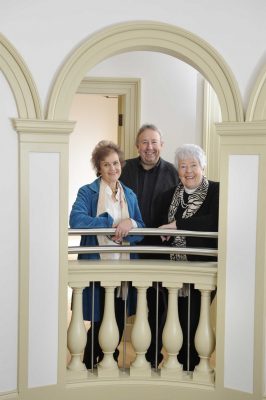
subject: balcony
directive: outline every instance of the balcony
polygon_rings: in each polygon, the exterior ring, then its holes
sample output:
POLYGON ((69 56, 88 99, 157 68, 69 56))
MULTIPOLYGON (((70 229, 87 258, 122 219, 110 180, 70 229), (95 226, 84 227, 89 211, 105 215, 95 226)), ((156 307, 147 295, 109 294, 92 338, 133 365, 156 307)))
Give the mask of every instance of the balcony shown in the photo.
MULTIPOLYGON (((216 289, 217 279, 217 262, 175 262, 164 259, 149 260, 139 259, 132 260, 68 260, 68 284, 72 291, 72 313, 67 335, 67 340, 70 358, 67 368, 67 379, 69 386, 78 383, 84 385, 93 384, 105 386, 112 382, 112 386, 148 384, 155 385, 162 385, 169 384, 175 387, 192 388, 201 388, 208 392, 214 388, 215 380, 215 367, 211 358, 215 350, 215 329, 211 321, 211 293, 216 289), (192 372, 184 371, 176 358, 182 345, 183 333, 180 324, 178 312, 178 293, 184 284, 192 284, 200 291, 201 299, 200 318, 195 337, 195 346, 201 361, 192 372), (94 368, 87 370, 82 361, 82 357, 87 338, 87 334, 82 315, 82 290, 94 282, 99 282, 105 292, 104 314, 100 331, 100 344, 104 354, 103 360, 94 368), (145 354, 150 344, 151 338, 151 332, 148 320, 148 314, 146 294, 149 287, 156 284, 160 281, 168 294, 168 304, 166 320, 163 331, 163 350, 164 358, 159 368, 154 368, 146 361, 145 354), (122 282, 131 282, 137 291, 137 307, 130 338, 135 356, 128 364, 126 360, 127 343, 123 341, 120 345, 122 355, 120 363, 116 363, 113 358, 113 354, 119 342, 114 305, 115 288, 120 286, 122 282)), ((115 246, 103 247, 69 247, 69 254, 109 252, 156 253, 183 253, 199 255, 217 256, 217 249, 190 249, 166 247, 115 246)), ((181 231, 150 229, 133 229, 130 234, 180 235, 181 231)), ((113 229, 69 230, 69 235, 113 234, 113 229)), ((217 237, 217 233, 203 232, 188 232, 182 231, 182 235, 217 237)), ((153 305, 158 308, 158 303, 153 305)), ((123 340, 127 337, 124 333, 123 340)))

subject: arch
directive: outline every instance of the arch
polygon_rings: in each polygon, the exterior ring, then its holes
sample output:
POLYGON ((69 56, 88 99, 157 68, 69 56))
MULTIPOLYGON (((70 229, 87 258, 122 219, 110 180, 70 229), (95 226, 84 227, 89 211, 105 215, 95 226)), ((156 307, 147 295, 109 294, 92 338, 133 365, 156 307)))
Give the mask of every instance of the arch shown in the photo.
POLYGON ((33 79, 25 63, 16 50, 2 34, 0 34, 0 68, 7 80, 13 93, 16 102, 19 118, 42 118, 42 113, 39 96, 33 79))
POLYGON ((53 87, 48 105, 47 115, 48 119, 65 119, 68 115, 72 99, 80 82, 90 68, 107 58, 125 52, 142 50, 160 52, 173 56, 186 62, 199 71, 212 85, 218 97, 221 107, 223 121, 243 121, 243 108, 241 98, 237 84, 228 66, 219 54, 207 43, 193 34, 177 27, 163 23, 153 22, 129 22, 115 25, 107 28, 93 35, 74 51, 60 71, 53 87))
POLYGON ((265 65, 259 74, 252 92, 251 95, 247 111, 246 117, 246 121, 248 122, 255 121, 266 120, 266 65, 265 65))

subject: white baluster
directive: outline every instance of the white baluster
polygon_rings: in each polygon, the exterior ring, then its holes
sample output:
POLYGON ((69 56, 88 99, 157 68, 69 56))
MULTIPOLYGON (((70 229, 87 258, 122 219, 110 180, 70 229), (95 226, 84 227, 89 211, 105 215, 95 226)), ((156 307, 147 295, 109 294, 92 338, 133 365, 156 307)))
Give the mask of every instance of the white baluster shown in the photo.
POLYGON ((104 354, 103 360, 99 363, 98 368, 98 376, 105 377, 115 377, 119 376, 119 371, 117 363, 113 358, 113 354, 115 350, 119 343, 119 332, 116 320, 115 314, 114 297, 114 293, 115 287, 120 285, 120 282, 101 282, 101 284, 105 289, 105 298, 104 313, 102 322, 99 333, 99 343, 101 347, 104 354))
POLYGON ((69 370, 77 372, 82 371, 87 371, 85 366, 82 362, 81 359, 86 343, 87 338, 87 334, 83 319, 82 306, 82 293, 84 288, 76 287, 72 287, 73 291, 72 304, 72 314, 70 323, 67 334, 67 345, 71 355, 71 359, 67 367, 69 370))
POLYGON ((178 309, 178 301, 177 297, 178 293, 178 289, 182 287, 182 283, 171 283, 165 282, 162 286, 167 287, 168 291, 168 306, 166 322, 163 331, 162 339, 163 341, 163 345, 168 354, 168 359, 164 361, 161 370, 161 376, 166 378, 170 377, 181 378, 183 374, 182 365, 178 362, 177 357, 183 342, 183 335, 181 327, 179 320, 178 309))
POLYGON ((137 308, 135 320, 132 330, 131 339, 134 348, 136 352, 136 358, 130 367, 130 376, 140 376, 144 377, 151 376, 151 372, 150 363, 146 359, 145 355, 150 345, 151 341, 151 333, 148 321, 148 315, 146 293, 148 287, 151 286, 151 282, 142 282, 141 284, 138 282, 131 283, 137 288, 138 295, 137 300, 137 308))
POLYGON ((197 382, 210 383, 214 383, 214 371, 210 364, 210 357, 214 350, 215 346, 215 336, 211 324, 210 312, 211 296, 211 290, 214 290, 214 287, 208 288, 203 288, 197 287, 201 293, 201 306, 200 317, 198 327, 195 336, 195 346, 199 355, 200 359, 200 363, 196 366, 193 375, 193 381, 197 382))

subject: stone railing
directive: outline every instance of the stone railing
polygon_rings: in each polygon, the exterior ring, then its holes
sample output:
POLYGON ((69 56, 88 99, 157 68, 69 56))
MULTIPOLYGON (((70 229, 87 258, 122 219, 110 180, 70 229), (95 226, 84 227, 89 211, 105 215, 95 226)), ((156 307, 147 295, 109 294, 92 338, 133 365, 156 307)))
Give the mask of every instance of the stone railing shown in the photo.
MULTIPOLYGON (((72 306, 72 315, 68 331, 67 342, 71 358, 67 368, 69 381, 77 380, 126 379, 146 379, 169 380, 179 382, 190 380, 191 383, 213 385, 215 377, 214 369, 210 362, 210 358, 215 348, 215 338, 210 316, 211 292, 216 289, 217 273, 217 262, 174 262, 166 260, 155 260, 133 259, 116 261, 98 260, 69 260, 68 271, 68 284, 73 289, 72 306), (182 345, 183 336, 178 315, 178 292, 184 283, 190 283, 201 292, 201 305, 200 318, 195 337, 195 345, 200 358, 200 362, 189 376, 178 362, 177 355, 182 345), (99 282, 105 290, 105 302, 103 319, 100 331, 100 344, 104 354, 104 358, 95 370, 87 370, 82 361, 82 356, 86 343, 87 335, 82 313, 82 290, 93 282, 99 282), (131 336, 131 341, 137 356, 128 369, 120 368, 113 358, 113 354, 118 344, 119 338, 115 315, 114 302, 115 288, 125 281, 130 282, 137 290, 137 308, 131 336), (152 370, 150 364, 146 361, 145 354, 150 344, 151 334, 148 319, 146 294, 147 290, 155 282, 161 282, 168 292, 168 310, 163 332, 163 345, 166 356, 160 369, 152 370)), ((101 247, 93 248, 69 248, 69 253, 91 253, 108 251, 145 252, 161 252, 166 250, 169 254, 169 248, 145 248, 115 246, 114 249, 101 247)), ((186 253, 216 256, 218 251, 214 249, 186 249, 186 253)), ((196 235, 200 236, 217 237, 217 233, 197 232, 185 232, 186 236, 196 235)), ((158 234, 158 230, 138 229, 139 234, 147 233, 152 234, 158 234)), ((70 234, 88 234, 88 230, 70 230, 70 234)), ((96 230, 98 234, 110 234, 114 230, 96 230)), ((184 252, 184 249, 171 248, 171 252, 184 252)), ((160 234, 165 235, 170 232, 159 230, 160 234)), ((171 231, 171 235, 180 233, 180 231, 171 231)), ((89 234, 95 234, 95 230, 90 230, 89 234)), ((131 230, 132 234, 136 234, 136 230, 131 230)))

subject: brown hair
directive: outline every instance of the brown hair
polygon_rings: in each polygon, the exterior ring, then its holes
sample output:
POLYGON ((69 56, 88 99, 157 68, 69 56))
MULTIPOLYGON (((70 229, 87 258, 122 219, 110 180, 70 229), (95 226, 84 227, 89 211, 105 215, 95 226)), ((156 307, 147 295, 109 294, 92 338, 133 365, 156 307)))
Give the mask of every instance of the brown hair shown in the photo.
POLYGON ((118 145, 110 141, 102 140, 97 144, 92 153, 91 163, 96 172, 96 176, 100 176, 100 161, 102 161, 110 154, 114 152, 118 154, 119 159, 122 169, 125 163, 124 156, 124 154, 118 145))
POLYGON ((143 131, 146 131, 144 130, 149 129, 155 131, 159 134, 161 143, 162 141, 162 134, 160 130, 153 124, 150 124, 146 123, 148 124, 143 124, 139 129, 137 133, 135 142, 136 146, 138 146, 139 138, 143 131))

